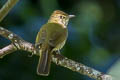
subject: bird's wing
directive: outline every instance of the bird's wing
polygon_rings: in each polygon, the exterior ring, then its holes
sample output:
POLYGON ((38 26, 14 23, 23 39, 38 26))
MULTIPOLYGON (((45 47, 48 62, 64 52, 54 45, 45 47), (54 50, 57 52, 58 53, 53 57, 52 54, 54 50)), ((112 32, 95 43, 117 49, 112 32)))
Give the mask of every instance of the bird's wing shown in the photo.
POLYGON ((52 32, 47 35, 49 35, 48 42, 52 47, 55 47, 59 45, 63 45, 60 47, 65 46, 61 43, 65 43, 65 42, 67 38, 68 34, 67 27, 66 29, 62 27, 60 26, 62 25, 56 24, 51 24, 50 28, 49 26, 50 29, 48 30, 52 29, 54 29, 50 31, 52 32))
POLYGON ((46 38, 47 33, 44 27, 42 27, 38 33, 37 35, 35 44, 40 44, 44 42, 46 38))

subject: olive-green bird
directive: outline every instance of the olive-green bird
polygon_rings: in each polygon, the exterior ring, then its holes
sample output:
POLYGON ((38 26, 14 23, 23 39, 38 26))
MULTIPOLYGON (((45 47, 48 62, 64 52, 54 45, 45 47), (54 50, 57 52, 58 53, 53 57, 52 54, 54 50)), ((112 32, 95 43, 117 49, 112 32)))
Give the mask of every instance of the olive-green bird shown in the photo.
POLYGON ((39 75, 48 76, 49 74, 51 63, 51 56, 53 51, 59 51, 64 45, 66 41, 68 34, 67 26, 68 22, 71 17, 74 17, 74 15, 69 15, 62 11, 58 10, 54 11, 47 23, 41 27, 41 28, 37 35, 36 40, 35 46, 37 50, 37 51, 40 55, 39 62, 37 69, 37 74, 39 75))

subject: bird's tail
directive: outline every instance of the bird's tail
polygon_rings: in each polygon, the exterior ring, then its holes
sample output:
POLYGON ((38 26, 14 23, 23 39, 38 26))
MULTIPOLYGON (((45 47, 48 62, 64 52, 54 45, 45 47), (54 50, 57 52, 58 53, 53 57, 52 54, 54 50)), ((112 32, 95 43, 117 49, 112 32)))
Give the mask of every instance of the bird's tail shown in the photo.
POLYGON ((47 76, 49 75, 51 63, 51 52, 52 48, 51 50, 49 46, 47 47, 45 47, 45 48, 41 50, 39 61, 37 69, 37 73, 38 75, 47 76))

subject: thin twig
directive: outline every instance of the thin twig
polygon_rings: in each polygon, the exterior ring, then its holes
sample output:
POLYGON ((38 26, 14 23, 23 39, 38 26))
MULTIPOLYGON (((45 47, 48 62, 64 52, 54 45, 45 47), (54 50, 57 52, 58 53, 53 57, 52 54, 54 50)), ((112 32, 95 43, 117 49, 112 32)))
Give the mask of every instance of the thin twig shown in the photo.
POLYGON ((11 53, 17 50, 16 47, 15 48, 13 44, 11 44, 1 49, 0 50, 0 58, 2 58, 6 55, 11 53))
POLYGON ((0 10, 0 23, 4 18, 15 5, 19 0, 8 0, 0 10))
MULTIPOLYGON (((62 66, 76 72, 78 72, 84 75, 86 75, 97 80, 112 80, 111 76, 109 75, 104 74, 96 70, 86 66, 80 63, 79 63, 67 58, 60 54, 54 53, 53 52, 52 61, 56 64, 62 66)), ((33 53, 35 53, 33 54, 38 56, 40 55, 36 53, 36 48, 35 50, 34 44, 28 42, 24 40, 15 34, 9 31, 8 30, 1 27, 0 28, 0 35, 12 41, 13 44, 10 45, 0 50, 0 54, 3 54, 1 55, 0 56, 3 57, 2 55, 10 53, 13 53, 11 52, 18 50, 16 49, 27 51, 33 53)))

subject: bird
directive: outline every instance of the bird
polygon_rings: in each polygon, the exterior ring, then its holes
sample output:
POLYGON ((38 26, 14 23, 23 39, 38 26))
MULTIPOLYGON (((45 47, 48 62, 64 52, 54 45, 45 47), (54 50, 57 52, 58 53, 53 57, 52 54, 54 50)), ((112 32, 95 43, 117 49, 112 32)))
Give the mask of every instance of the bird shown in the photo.
POLYGON ((70 18, 74 17, 74 15, 69 15, 66 13, 60 10, 55 10, 50 17, 47 23, 42 26, 39 31, 36 37, 35 46, 37 53, 39 53, 39 55, 40 55, 38 64, 37 69, 37 74, 43 76, 48 76, 50 71, 51 62, 52 56, 52 54, 54 51, 59 52, 60 52, 60 51, 63 47, 64 46, 68 36, 68 30, 67 26, 70 18))

